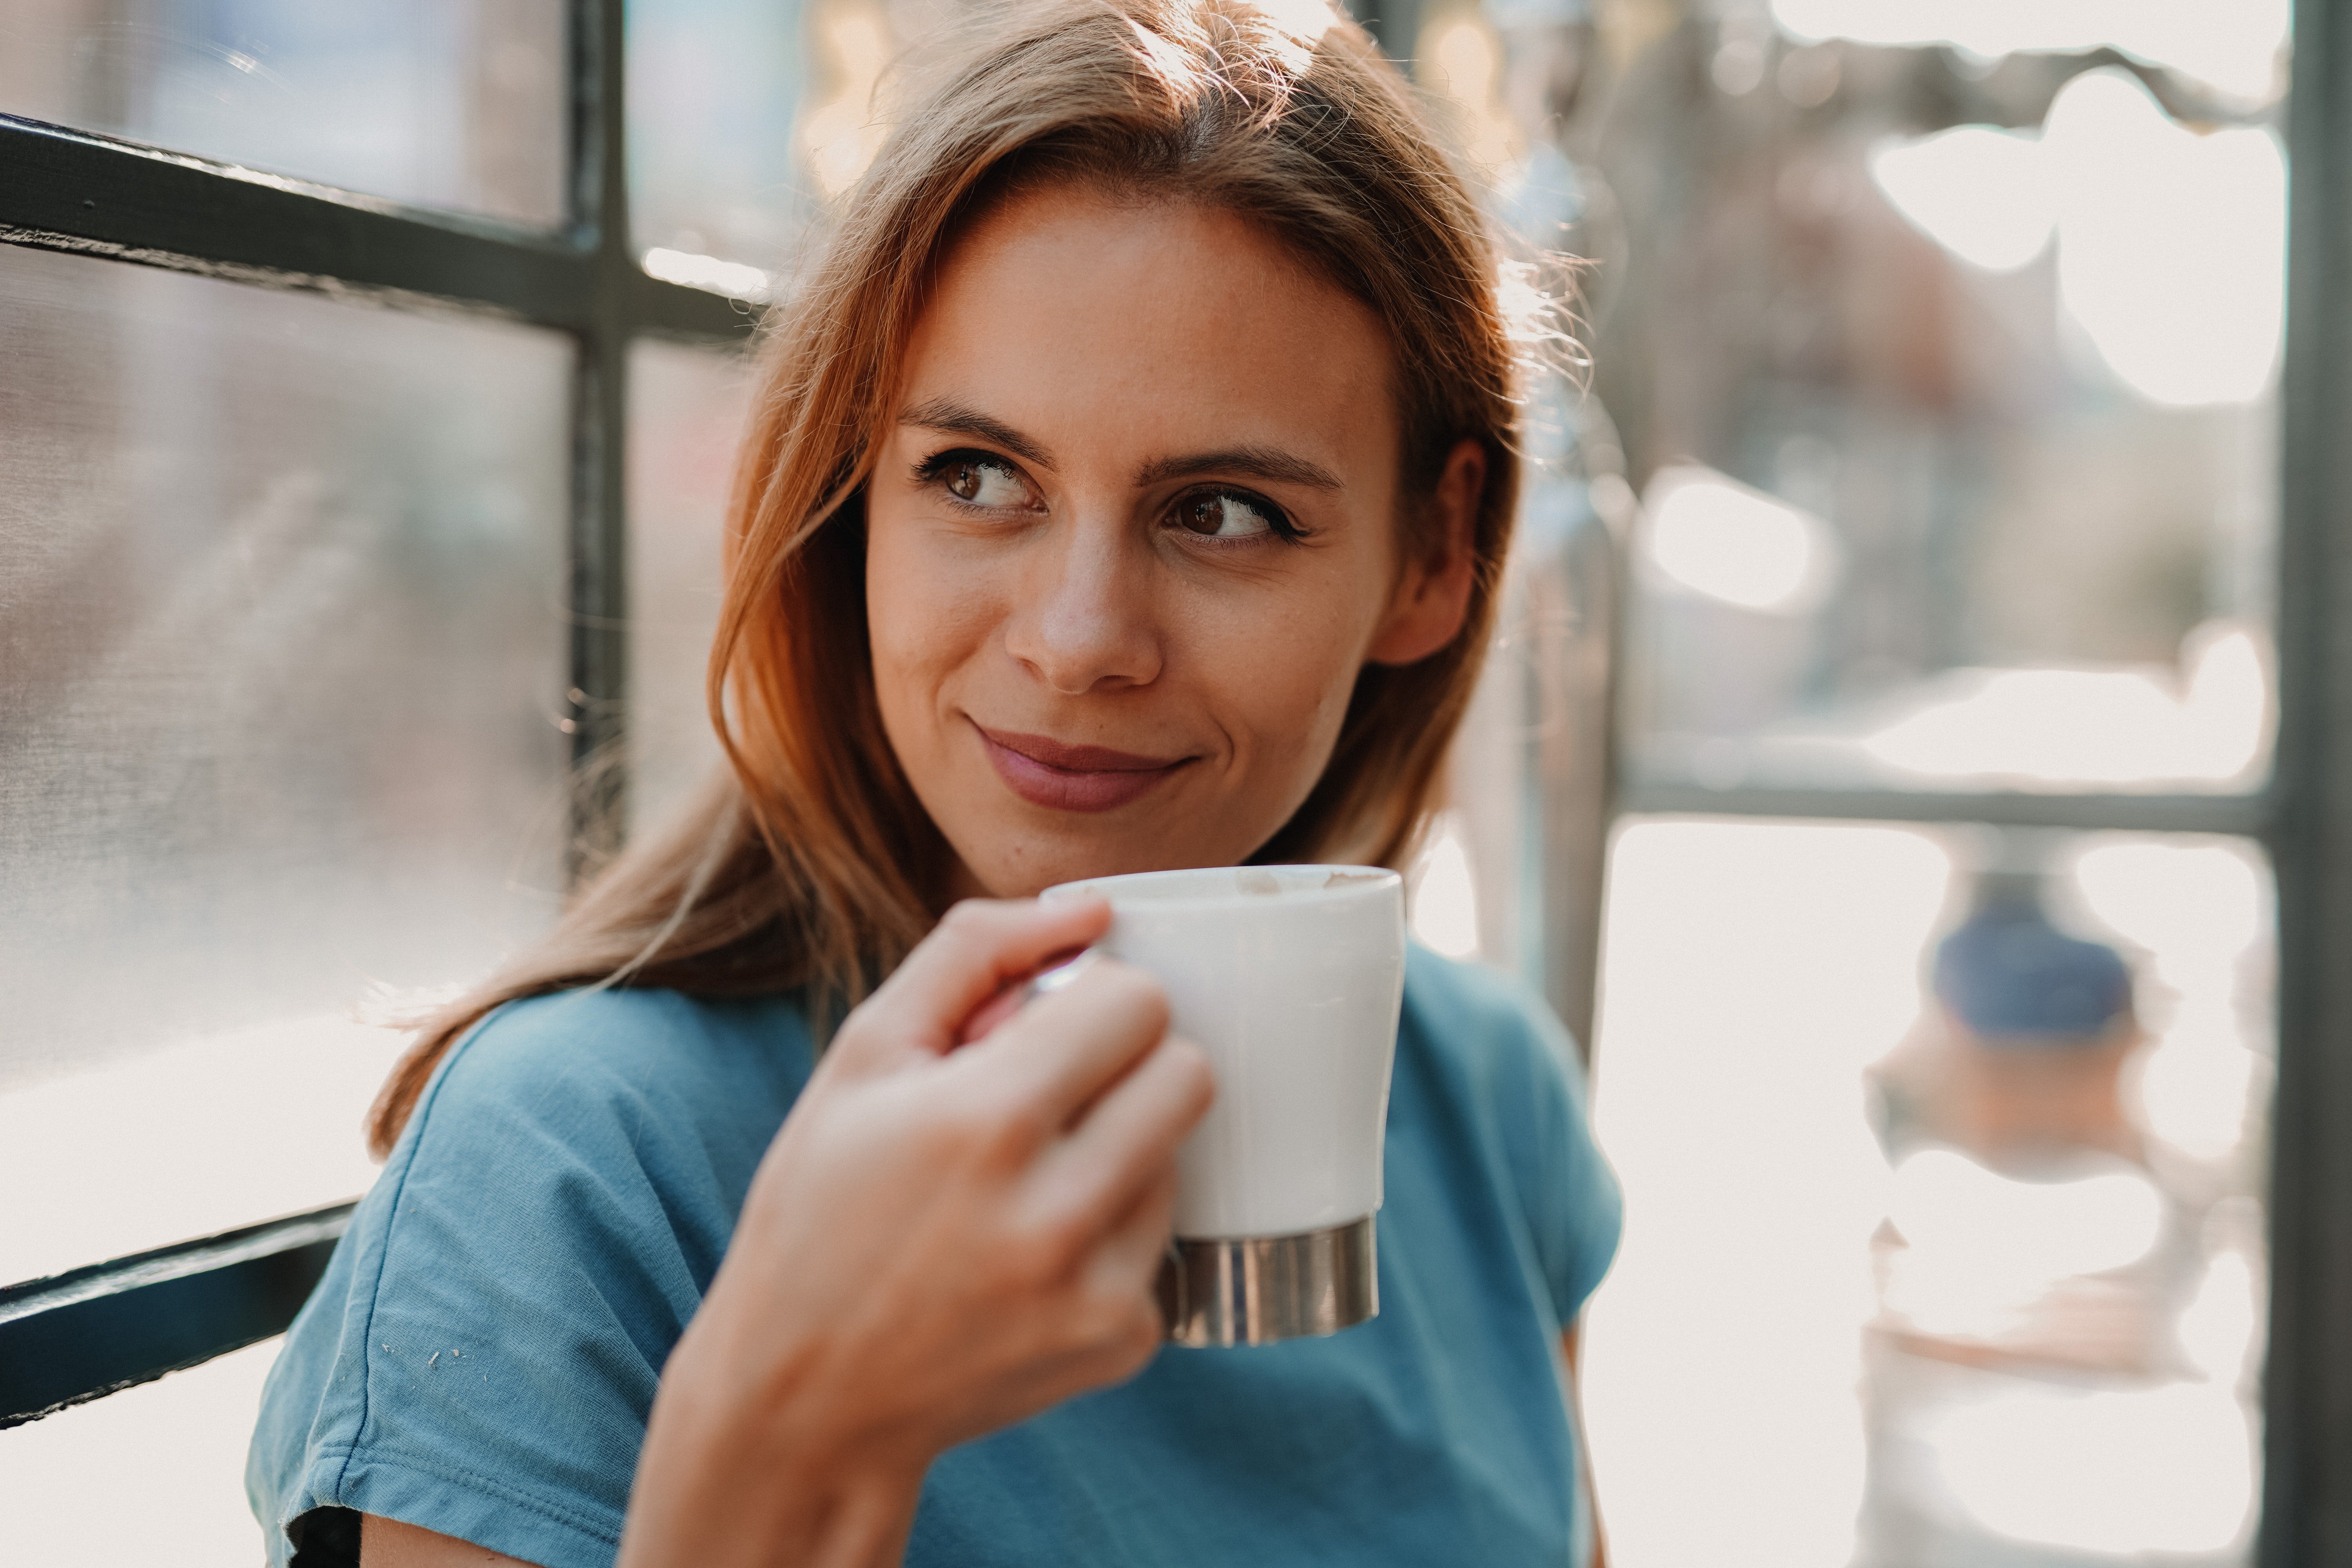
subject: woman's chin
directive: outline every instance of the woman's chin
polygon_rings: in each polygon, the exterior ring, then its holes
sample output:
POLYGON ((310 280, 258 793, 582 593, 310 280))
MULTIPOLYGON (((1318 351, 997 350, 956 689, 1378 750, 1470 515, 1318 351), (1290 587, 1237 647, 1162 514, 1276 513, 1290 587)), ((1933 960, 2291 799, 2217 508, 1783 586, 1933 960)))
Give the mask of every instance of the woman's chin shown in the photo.
POLYGON ((964 857, 956 895, 1009 899, 1033 898, 1048 888, 1065 883, 1139 872, 1238 863, 1244 857, 1207 846, 1172 846, 1161 841, 1146 844, 1102 842, 1099 838, 1073 835, 1069 843, 1029 837, 1018 843, 964 857))

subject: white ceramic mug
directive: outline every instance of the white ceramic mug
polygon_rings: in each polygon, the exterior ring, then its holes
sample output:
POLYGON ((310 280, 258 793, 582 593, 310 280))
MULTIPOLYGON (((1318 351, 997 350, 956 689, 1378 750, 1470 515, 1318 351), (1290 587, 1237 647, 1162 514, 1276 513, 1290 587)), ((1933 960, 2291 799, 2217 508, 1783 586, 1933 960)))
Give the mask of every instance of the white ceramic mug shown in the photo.
POLYGON ((1162 1282, 1174 1337, 1185 1343, 1251 1343, 1333 1331, 1377 1313, 1373 1215, 1381 1205, 1386 1109, 1402 992, 1405 935, 1402 878, 1387 869, 1346 865, 1199 868, 1095 879, 1047 889, 1045 900, 1097 895, 1112 904, 1114 921, 1094 950, 1152 973, 1168 991, 1174 1030, 1205 1052, 1217 1080, 1215 1104, 1178 1152, 1173 1277, 1162 1282))

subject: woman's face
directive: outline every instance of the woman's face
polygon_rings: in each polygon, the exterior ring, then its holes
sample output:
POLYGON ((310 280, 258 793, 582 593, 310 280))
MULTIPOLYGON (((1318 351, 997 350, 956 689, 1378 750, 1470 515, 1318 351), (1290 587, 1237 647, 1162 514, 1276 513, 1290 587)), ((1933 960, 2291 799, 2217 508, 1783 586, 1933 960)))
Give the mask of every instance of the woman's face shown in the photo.
POLYGON ((1377 318, 1232 215, 1173 204, 1120 205, 1076 188, 1052 188, 1008 202, 961 237, 945 261, 902 363, 901 393, 868 487, 866 591, 876 688, 887 736, 919 799, 960 859, 955 892, 1015 897, 1076 877, 1240 861, 1275 833, 1308 795, 1331 753, 1357 675, 1367 661, 1410 662, 1440 649, 1460 629, 1471 580, 1467 524, 1483 476, 1476 443, 1462 443, 1440 484, 1437 552, 1403 560, 1398 529, 1399 435, 1390 350, 1377 318))

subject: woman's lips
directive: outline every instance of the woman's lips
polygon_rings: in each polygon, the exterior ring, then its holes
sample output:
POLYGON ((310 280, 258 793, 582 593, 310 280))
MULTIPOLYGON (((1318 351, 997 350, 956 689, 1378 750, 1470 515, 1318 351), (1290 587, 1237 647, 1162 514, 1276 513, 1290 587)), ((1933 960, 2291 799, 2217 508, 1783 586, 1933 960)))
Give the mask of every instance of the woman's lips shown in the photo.
POLYGON ((1192 757, 1155 758, 1095 746, 1067 744, 1045 736, 990 731, 974 723, 994 768, 1011 789, 1027 802, 1045 807, 1083 812, 1106 812, 1139 798, 1192 761, 1192 757))

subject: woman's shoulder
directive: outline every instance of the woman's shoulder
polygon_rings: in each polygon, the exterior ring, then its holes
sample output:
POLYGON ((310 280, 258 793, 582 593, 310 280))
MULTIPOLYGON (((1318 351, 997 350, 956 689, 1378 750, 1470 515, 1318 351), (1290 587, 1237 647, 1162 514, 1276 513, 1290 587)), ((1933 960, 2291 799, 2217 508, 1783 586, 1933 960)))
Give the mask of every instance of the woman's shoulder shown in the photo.
POLYGON ((272 1563, 285 1562, 292 1526, 324 1509, 394 1516, 542 1564, 610 1563, 625 1511, 631 1469, 665 1357, 697 1309, 724 1253, 753 1170, 811 1070, 810 1039, 800 1008, 790 997, 715 1001, 665 991, 609 989, 553 994, 504 1005, 470 1030, 437 1071, 272 1371, 248 1468, 248 1489, 268 1529, 272 1563))
POLYGON ((1413 943, 1408 947, 1404 999, 1404 1026, 1423 1036, 1439 1050, 1470 1067, 1521 1067, 1533 1056, 1566 1068, 1579 1059, 1574 1041, 1551 1008, 1516 978, 1481 963, 1451 959, 1413 943))
POLYGON ((585 1222, 600 1217, 615 1235, 644 1235, 663 1249, 678 1230, 722 1247, 753 1171, 814 1070, 814 1050, 803 1011, 791 997, 714 1001, 656 989, 570 991, 515 1001, 494 1011, 457 1043, 425 1090, 378 1185, 393 1194, 382 1216, 396 1250, 403 1232, 428 1231, 436 1202, 471 1226, 488 1223, 470 1195, 493 1191, 508 1214, 543 1213, 549 1228, 591 1247, 585 1222))
POLYGON ((805 1014, 792 995, 710 1000, 666 990, 606 988, 561 992, 512 1001, 494 1010, 460 1040, 422 1099, 415 1120, 422 1131, 455 1132, 479 1121, 580 1124, 623 1116, 641 1131, 751 1116, 766 1122, 761 1141, 804 1083, 814 1061, 805 1014))
POLYGON ((1593 1137, 1587 1110, 1580 1058, 1568 1031, 1548 1005, 1519 982, 1495 970, 1414 948, 1409 954, 1401 1056, 1411 1038, 1419 1056, 1454 1092, 1435 1096, 1454 1106, 1470 1142, 1496 1155, 1517 1195, 1533 1252, 1560 1324, 1571 1322, 1612 1258, 1622 1226, 1621 1190, 1593 1137))
POLYGON ((808 1079, 814 1058, 802 1011, 788 997, 717 1001, 667 991, 605 989, 566 992, 516 1001, 496 1009, 457 1043, 423 1095, 370 1201, 394 1255, 418 1245, 427 1255, 462 1235, 466 1249, 486 1258, 501 1256, 500 1229, 517 1225, 590 1255, 625 1245, 667 1252, 677 1240, 714 1268, 757 1163, 808 1079))
POLYGON ((455 1055, 470 1061, 472 1073, 495 1081, 514 1075, 528 1079, 553 1068, 568 1075, 612 1073, 633 1077, 649 1064, 713 1071, 772 1059, 782 1051, 806 1055, 808 1032, 806 1017, 795 994, 734 998, 699 997, 670 990, 611 987, 561 991, 511 1001, 492 1010, 469 1032, 455 1055))

